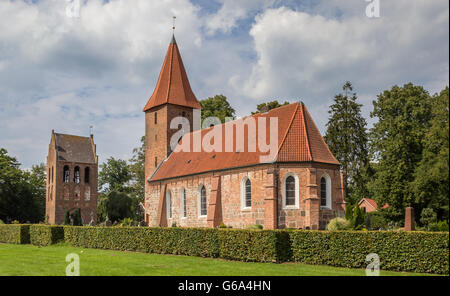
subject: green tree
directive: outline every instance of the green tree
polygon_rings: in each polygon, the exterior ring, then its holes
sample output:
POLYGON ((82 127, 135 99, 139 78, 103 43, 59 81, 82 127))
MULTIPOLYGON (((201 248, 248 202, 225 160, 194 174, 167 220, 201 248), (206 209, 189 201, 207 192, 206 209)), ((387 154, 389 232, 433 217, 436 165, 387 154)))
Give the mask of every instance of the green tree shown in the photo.
POLYGON ((99 197, 98 208, 98 213, 101 220, 103 221, 106 219, 107 215, 112 222, 119 221, 125 218, 133 218, 132 207, 133 199, 127 194, 123 192, 113 190, 107 194, 103 194, 99 197))
POLYGON ((429 230, 430 225, 437 222, 437 216, 435 212, 434 212, 432 208, 424 208, 421 213, 420 221, 423 226, 428 230, 429 230))
POLYGON ((71 225, 70 214, 70 212, 68 211, 66 211, 64 221, 64 225, 71 225))
POLYGON ((144 202, 145 188, 145 171, 144 167, 145 163, 145 138, 144 135, 141 139, 141 143, 140 147, 134 148, 132 157, 129 161, 129 169, 131 176, 131 182, 130 186, 132 201, 132 206, 131 210, 133 213, 133 219, 137 221, 142 221, 144 218, 144 214, 142 209, 140 205, 141 202, 144 202))
POLYGON ((324 138, 331 151, 341 164, 343 176, 343 184, 346 200, 356 204, 361 198, 368 196, 365 179, 365 174, 367 173, 369 160, 368 155, 368 137, 366 129, 367 122, 361 114, 361 104, 356 103, 357 97, 351 84, 348 80, 343 87, 344 92, 335 96, 334 101, 328 112, 330 115, 327 125, 326 123, 327 130, 324 138))
POLYGON ((81 210, 82 209, 78 208, 77 209, 76 208, 72 214, 73 224, 73 226, 82 226, 83 224, 82 218, 81 215, 81 210))
POLYGON ((257 105, 257 111, 251 113, 254 114, 260 113, 262 112, 266 112, 272 109, 274 109, 289 104, 289 102, 285 101, 285 102, 281 104, 277 101, 279 100, 275 100, 271 101, 263 103, 257 105))
POLYGON ((416 202, 413 184, 415 178, 414 173, 422 158, 424 144, 423 140, 426 136, 430 126, 431 110, 431 99, 427 91, 420 87, 409 83, 402 87, 394 86, 391 90, 387 90, 377 96, 377 100, 373 102, 374 109, 369 116, 379 119, 371 130, 369 134, 372 158, 377 162, 375 174, 371 186, 375 199, 379 205, 388 203, 387 216, 398 221, 402 219, 405 207, 412 206, 419 212, 424 206, 416 202))
POLYGON ((34 167, 29 171, 22 171, 19 163, 16 158, 9 156, 6 150, 0 148, 0 219, 7 222, 13 220, 17 220, 24 223, 29 222, 36 223, 45 220, 45 168, 42 164, 34 167))
POLYGON ((226 117, 230 117, 235 118, 235 110, 231 106, 227 100, 226 96, 222 95, 215 95, 214 97, 210 97, 206 99, 199 101, 202 108, 202 123, 205 118, 210 117, 217 117, 224 123, 226 117))
POLYGON ((132 177, 127 163, 125 160, 117 159, 109 157, 106 162, 100 165, 101 170, 98 177, 99 188, 107 193, 111 191, 130 192, 128 185, 132 177))
POLYGON ((415 170, 413 187, 415 195, 415 203, 431 208, 436 212, 439 220, 443 219, 448 220, 449 216, 449 120, 449 89, 447 86, 441 93, 433 96, 432 101, 432 115, 430 128, 422 139, 424 148, 422 154, 422 158, 415 170))

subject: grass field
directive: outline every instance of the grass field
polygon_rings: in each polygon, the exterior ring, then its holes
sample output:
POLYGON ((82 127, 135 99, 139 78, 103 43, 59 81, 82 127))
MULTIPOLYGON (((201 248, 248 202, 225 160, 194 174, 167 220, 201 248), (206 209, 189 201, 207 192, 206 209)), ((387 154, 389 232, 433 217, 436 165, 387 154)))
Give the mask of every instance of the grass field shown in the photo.
MULTIPOLYGON (((276 264, 272 263, 255 263, 228 261, 219 259, 141 253, 79 248, 64 244, 42 247, 27 245, 0 244, 0 276, 17 276, 21 275, 32 276, 64 276, 66 267, 69 263, 65 261, 66 255, 70 253, 78 253, 80 260, 80 275, 85 276, 203 276, 330 276, 364 276, 366 271, 359 269, 351 269, 293 263, 276 264)), ((381 276, 398 276, 423 275, 423 274, 380 271, 381 276)))

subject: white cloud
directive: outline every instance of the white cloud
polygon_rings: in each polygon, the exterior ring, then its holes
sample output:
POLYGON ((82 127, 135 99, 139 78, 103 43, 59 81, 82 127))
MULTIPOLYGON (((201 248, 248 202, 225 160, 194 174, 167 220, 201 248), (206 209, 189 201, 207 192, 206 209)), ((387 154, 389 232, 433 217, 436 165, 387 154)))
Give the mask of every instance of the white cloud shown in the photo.
POLYGON ((237 26, 237 22, 241 20, 246 19, 249 15, 254 13, 260 10, 263 10, 273 5, 277 0, 248 0, 244 1, 240 0, 220 0, 222 5, 218 12, 211 15, 206 19, 206 24, 207 34, 212 35, 218 31, 225 33, 230 33, 231 30, 237 26))
POLYGON ((292 10, 287 8, 269 9, 256 18, 256 22, 250 32, 254 40, 258 58, 252 69, 252 75, 245 80, 236 75, 232 80, 234 87, 245 91, 250 97, 257 98, 268 96, 285 96, 291 98, 297 96, 314 99, 320 94, 337 88, 345 80, 351 80, 362 91, 373 91, 397 83, 412 82, 434 83, 437 79, 441 82, 439 87, 443 87, 448 80, 448 55, 448 3, 423 1, 395 1, 383 9, 384 14, 381 19, 370 19, 362 15, 339 20, 292 10))
POLYGON ((45 160, 51 129, 61 132, 88 135, 89 125, 93 124, 100 159, 104 160, 110 156, 128 158, 144 132, 144 119, 142 109, 152 92, 171 36, 172 16, 177 15, 176 36, 192 87, 199 100, 221 93, 227 96, 240 117, 249 114, 258 102, 271 99, 304 100, 322 132, 327 118, 325 110, 346 79, 352 81, 363 103, 366 116, 377 93, 394 85, 411 81, 425 86, 432 91, 439 91, 448 81, 448 1, 409 0, 381 1, 381 19, 367 19, 364 14, 366 2, 361 0, 345 1, 340 0, 320 1, 272 0, 256 1, 220 0, 221 6, 217 12, 202 15, 199 7, 186 0, 149 1, 145 0, 112 0, 106 3, 101 0, 90 0, 81 7, 80 18, 68 18, 65 12, 67 2, 62 0, 18 1, 0 1, 0 144, 27 166, 45 160), (274 8, 290 4, 289 8, 274 8))

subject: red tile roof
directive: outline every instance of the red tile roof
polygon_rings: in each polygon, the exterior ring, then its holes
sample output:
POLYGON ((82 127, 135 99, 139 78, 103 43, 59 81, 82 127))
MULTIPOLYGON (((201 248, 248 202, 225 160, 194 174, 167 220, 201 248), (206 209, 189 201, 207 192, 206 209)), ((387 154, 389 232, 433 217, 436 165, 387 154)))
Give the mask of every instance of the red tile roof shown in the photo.
MULTIPOLYGON (((280 162, 318 162, 339 165, 339 163, 330 151, 320 134, 312 119, 303 103, 294 103, 271 110, 267 113, 251 115, 255 118, 257 134, 259 129, 258 117, 266 117, 266 142, 269 142, 270 136, 270 117, 274 117, 278 119, 278 156, 275 161, 280 162)), ((199 135, 203 140, 212 128, 197 131, 184 135, 177 148, 182 147, 184 142, 189 140, 190 152, 176 152, 177 149, 163 162, 150 179, 154 181, 176 177, 213 171, 260 164, 260 156, 269 155, 259 150, 258 140, 256 136, 256 152, 249 152, 247 140, 245 140, 244 151, 236 152, 225 152, 225 124, 214 127, 222 130, 222 152, 207 152, 202 149, 201 152, 193 152, 193 138, 199 135)), ((233 147, 232 151, 236 151, 236 126, 233 127, 233 147)), ((248 128, 244 128, 244 139, 248 139, 248 128)))
MULTIPOLYGON (((359 202, 359 206, 364 200, 366 201, 373 207, 376 209, 378 209, 378 206, 375 200, 368 198, 364 198, 359 202)), ((385 208, 389 207, 388 203, 387 205, 386 203, 382 208, 384 209, 385 208)))
POLYGON ((182 60, 177 44, 174 38, 170 44, 154 91, 152 95, 143 110, 144 112, 150 109, 167 103, 177 105, 189 107, 197 109, 202 109, 191 88, 182 60))

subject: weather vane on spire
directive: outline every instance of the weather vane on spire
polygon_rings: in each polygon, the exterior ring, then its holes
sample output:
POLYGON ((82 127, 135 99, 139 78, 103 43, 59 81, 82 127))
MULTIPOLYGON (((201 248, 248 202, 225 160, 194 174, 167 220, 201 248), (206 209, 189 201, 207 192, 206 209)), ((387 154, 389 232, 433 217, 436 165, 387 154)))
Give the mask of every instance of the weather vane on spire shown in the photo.
POLYGON ((176 16, 173 16, 173 28, 172 26, 173 32, 175 30, 175 26, 176 16))

